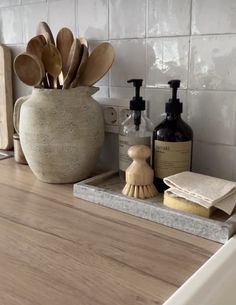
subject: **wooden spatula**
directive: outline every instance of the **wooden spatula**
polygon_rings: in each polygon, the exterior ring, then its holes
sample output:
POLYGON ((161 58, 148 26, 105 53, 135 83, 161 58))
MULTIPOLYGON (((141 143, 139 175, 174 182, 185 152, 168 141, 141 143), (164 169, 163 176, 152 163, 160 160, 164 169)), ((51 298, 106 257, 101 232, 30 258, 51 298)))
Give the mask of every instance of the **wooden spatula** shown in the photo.
POLYGON ((104 74, 108 71, 112 64, 114 60, 114 50, 111 44, 107 42, 104 42, 97 46, 92 52, 90 56, 89 56, 85 67, 79 78, 77 85, 91 86, 104 76, 104 74))

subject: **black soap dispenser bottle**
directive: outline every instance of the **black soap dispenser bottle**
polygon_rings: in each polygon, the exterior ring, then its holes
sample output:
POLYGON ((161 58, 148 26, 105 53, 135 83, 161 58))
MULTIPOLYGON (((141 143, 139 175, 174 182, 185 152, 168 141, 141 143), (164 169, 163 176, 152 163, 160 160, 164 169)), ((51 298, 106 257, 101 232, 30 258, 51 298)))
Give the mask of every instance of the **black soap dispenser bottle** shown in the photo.
POLYGON ((125 171, 132 162, 132 160, 128 155, 128 150, 132 145, 136 145, 140 144, 144 145, 151 146, 151 142, 152 134, 154 126, 150 120, 145 114, 145 101, 140 95, 140 89, 142 85, 143 79, 132 79, 127 82, 132 83, 135 88, 135 95, 130 102, 130 106, 131 114, 121 123, 119 133, 119 173, 122 180, 125 178, 125 171))
POLYGON ((153 130, 153 145, 152 149, 153 153, 153 167, 155 176, 154 181, 155 185, 159 192, 163 192, 167 187, 163 181, 163 178, 181 172, 191 170, 192 154, 192 149, 193 133, 191 127, 184 122, 181 117, 182 109, 182 104, 177 97, 177 91, 180 86, 180 80, 170 80, 168 83, 172 89, 172 98, 167 102, 165 107, 166 113, 166 118, 153 130))

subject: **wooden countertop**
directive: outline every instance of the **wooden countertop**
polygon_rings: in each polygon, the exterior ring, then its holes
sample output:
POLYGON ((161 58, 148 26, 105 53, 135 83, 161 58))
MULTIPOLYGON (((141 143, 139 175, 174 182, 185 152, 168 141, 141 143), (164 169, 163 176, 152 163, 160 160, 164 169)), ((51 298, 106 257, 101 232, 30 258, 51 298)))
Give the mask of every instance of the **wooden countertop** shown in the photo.
POLYGON ((118 305, 146 304, 151 305, 163 304, 166 299, 215 252, 220 248, 220 244, 197 237, 160 225, 83 201, 73 197, 72 185, 53 185, 42 183, 34 177, 28 166, 16 164, 12 158, 0 161, 0 305, 118 305))

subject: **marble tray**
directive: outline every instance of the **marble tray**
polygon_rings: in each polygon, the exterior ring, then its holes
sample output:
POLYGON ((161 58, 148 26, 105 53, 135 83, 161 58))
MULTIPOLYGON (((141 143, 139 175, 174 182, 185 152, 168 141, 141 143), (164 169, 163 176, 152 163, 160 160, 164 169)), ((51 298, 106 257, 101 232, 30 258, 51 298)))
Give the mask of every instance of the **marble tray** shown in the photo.
POLYGON ((220 211, 215 212, 210 219, 171 209, 162 205, 162 194, 154 198, 144 200, 126 197, 120 193, 124 185, 120 180, 117 172, 113 171, 110 171, 85 180, 78 183, 74 184, 74 196, 106 207, 114 209, 161 224, 214 241, 225 243, 236 231, 236 214, 229 216, 220 211))

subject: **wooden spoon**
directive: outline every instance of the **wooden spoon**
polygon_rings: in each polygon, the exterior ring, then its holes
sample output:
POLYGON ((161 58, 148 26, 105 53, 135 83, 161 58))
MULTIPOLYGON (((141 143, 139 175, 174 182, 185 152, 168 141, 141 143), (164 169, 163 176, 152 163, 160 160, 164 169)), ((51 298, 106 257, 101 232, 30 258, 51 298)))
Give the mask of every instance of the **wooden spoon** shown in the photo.
POLYGON ((114 60, 114 50, 111 44, 107 42, 104 42, 97 46, 92 52, 90 56, 89 56, 85 67, 79 78, 77 85, 91 86, 104 76, 104 74, 108 71, 112 64, 114 60))
POLYGON ((66 70, 67 68, 67 63, 71 47, 74 40, 72 32, 68 28, 64 27, 58 32, 56 40, 56 45, 61 55, 62 59, 62 72, 64 79, 68 71, 66 70))
MULTIPOLYGON (((42 55, 42 51, 44 47, 47 43, 47 42, 44 36, 42 35, 38 35, 34 37, 28 42, 26 49, 26 52, 34 55, 40 59, 41 60, 42 55)), ((43 85, 45 88, 49 88, 49 86, 46 75, 45 76, 43 80, 43 85)))
POLYGON ((77 86, 79 79, 80 75, 82 74, 87 62, 89 54, 88 51, 88 47, 87 49, 86 45, 82 44, 81 48, 82 50, 82 57, 78 68, 74 79, 71 83, 71 86, 69 87, 73 88, 77 87, 77 86))
POLYGON ((26 52, 32 54, 36 56, 40 59, 41 59, 42 53, 42 51, 44 47, 47 43, 47 42, 44 36, 42 35, 38 35, 34 37, 28 42, 26 49, 26 52))
POLYGON ((42 55, 42 61, 44 65, 45 69, 48 73, 53 79, 52 87, 55 88, 57 88, 57 78, 61 72, 62 67, 62 63, 61 56, 58 50, 55 46, 50 43, 49 43, 43 48, 42 55))
POLYGON ((73 43, 71 47, 71 48, 68 59, 66 69, 68 71, 66 76, 64 80, 63 89, 68 89, 70 86, 70 84, 74 77, 78 68, 82 57, 81 46, 80 41, 76 38, 73 43))
POLYGON ((20 54, 15 58, 14 63, 14 68, 15 72, 20 80, 27 85, 32 86, 39 86, 41 83, 45 75, 45 70, 42 61, 36 56, 32 54, 25 52, 20 54))
POLYGON ((36 35, 42 35, 46 38, 47 42, 49 42, 54 45, 55 45, 55 43, 53 35, 50 28, 46 22, 40 22, 37 27, 36 33, 38 34, 36 35))

